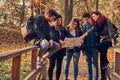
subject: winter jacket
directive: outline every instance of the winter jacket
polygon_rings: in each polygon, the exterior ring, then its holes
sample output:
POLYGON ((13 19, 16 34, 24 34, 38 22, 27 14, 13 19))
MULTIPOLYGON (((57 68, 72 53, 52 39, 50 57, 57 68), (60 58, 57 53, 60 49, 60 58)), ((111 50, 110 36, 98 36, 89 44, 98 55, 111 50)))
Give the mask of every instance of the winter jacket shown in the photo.
MULTIPOLYGON (((76 31, 76 36, 75 37, 80 37, 83 33, 84 32, 80 29, 82 28, 77 28, 76 31)), ((72 51, 78 52, 83 48, 81 47, 75 47, 72 49, 67 49, 67 51, 71 51, 74 52, 72 51)), ((73 37, 70 33, 69 27, 66 28, 66 29, 68 33, 68 37, 70 38, 74 38, 74 35, 73 37)))
POLYGON ((47 39, 49 41, 51 39, 50 34, 50 26, 48 22, 45 18, 44 16, 40 15, 38 15, 35 20, 35 31, 38 39, 40 40, 47 39), (41 24, 42 22, 42 26, 41 24))

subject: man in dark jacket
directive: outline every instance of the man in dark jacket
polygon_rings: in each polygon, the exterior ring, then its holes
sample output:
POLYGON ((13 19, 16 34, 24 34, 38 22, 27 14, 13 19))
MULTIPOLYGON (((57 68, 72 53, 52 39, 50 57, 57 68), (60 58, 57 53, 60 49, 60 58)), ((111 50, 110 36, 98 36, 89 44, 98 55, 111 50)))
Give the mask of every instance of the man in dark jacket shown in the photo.
POLYGON ((50 26, 48 22, 50 22, 54 21, 55 17, 56 19, 57 13, 55 10, 51 9, 49 10, 48 10, 45 16, 39 15, 36 17, 35 21, 35 25, 36 39, 34 43, 38 45, 40 48, 39 55, 38 56, 42 59, 37 58, 39 59, 39 61, 38 65, 41 65, 42 61, 43 63, 44 61, 47 57, 49 57, 57 51, 58 51, 60 47, 59 44, 53 41, 50 36, 50 26))

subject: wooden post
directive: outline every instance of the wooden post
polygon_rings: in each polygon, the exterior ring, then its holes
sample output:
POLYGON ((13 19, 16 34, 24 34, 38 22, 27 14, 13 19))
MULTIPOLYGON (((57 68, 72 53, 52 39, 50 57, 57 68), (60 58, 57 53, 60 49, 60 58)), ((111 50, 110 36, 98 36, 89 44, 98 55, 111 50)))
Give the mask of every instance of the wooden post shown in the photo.
POLYGON ((119 74, 120 74, 120 64, 119 66, 120 62, 120 52, 115 52, 115 65, 114 63, 115 68, 115 72, 119 74))
POLYGON ((21 55, 14 57, 12 63, 12 80, 20 80, 20 65, 21 59, 21 55))
POLYGON ((108 77, 108 80, 111 80, 109 72, 110 67, 108 67, 105 72, 106 76, 107 79, 108 77))
POLYGON ((47 75, 46 71, 47 73, 46 65, 47 64, 43 65, 41 73, 42 79, 42 80, 46 80, 46 73, 47 75))
POLYGON ((32 49, 31 61, 31 69, 34 70, 36 69, 37 57, 37 49, 33 50, 32 49))

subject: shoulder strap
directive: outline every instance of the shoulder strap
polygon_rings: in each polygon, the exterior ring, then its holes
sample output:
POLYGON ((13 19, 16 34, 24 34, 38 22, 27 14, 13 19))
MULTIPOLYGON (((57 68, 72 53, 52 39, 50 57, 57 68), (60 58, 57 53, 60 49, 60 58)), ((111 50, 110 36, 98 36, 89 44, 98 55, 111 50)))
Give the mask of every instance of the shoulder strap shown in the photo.
POLYGON ((114 37, 115 31, 113 27, 112 23, 108 18, 107 22, 109 34, 111 38, 114 37))

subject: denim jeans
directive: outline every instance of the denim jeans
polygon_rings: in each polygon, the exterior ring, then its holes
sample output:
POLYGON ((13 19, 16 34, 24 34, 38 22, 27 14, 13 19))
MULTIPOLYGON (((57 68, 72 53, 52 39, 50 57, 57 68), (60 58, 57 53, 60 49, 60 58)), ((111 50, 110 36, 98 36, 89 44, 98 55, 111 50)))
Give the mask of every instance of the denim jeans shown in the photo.
POLYGON ((88 74, 89 80, 93 80, 92 75, 93 72, 92 67, 92 63, 94 66, 94 80, 98 80, 98 54, 96 50, 96 48, 87 48, 86 50, 85 48, 86 61, 87 61, 88 69, 88 74))
POLYGON ((66 54, 65 67, 65 78, 68 79, 69 68, 70 62, 72 58, 73 55, 74 70, 74 80, 77 80, 78 72, 78 65, 80 54, 80 52, 67 52, 66 54))
POLYGON ((39 53, 38 56, 41 57, 46 53, 46 55, 47 53, 49 58, 51 56, 60 49, 60 46, 57 42, 53 41, 53 46, 49 48, 49 44, 45 43, 42 41, 41 41, 39 45, 40 47, 39 53))

